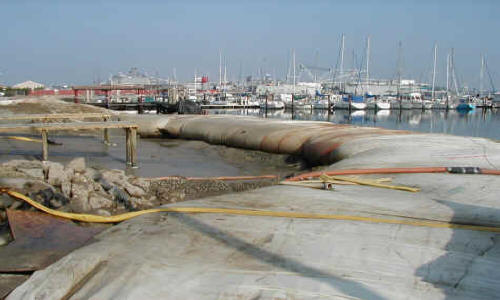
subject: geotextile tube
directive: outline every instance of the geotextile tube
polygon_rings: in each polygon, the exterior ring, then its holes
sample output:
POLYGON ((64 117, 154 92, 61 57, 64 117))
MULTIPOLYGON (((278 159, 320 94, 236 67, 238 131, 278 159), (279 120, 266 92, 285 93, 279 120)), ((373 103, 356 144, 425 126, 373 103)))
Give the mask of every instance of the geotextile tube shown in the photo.
MULTIPOLYGON (((418 149, 418 153, 423 156, 430 156, 428 162, 424 160, 426 165, 441 165, 445 166, 460 165, 463 160, 467 166, 470 158, 475 158, 469 153, 487 152, 495 142, 485 139, 452 136, 443 134, 431 134, 379 128, 311 121, 294 121, 265 119, 241 116, 172 116, 168 117, 168 122, 161 132, 175 138, 201 140, 208 143, 268 152, 301 156, 305 160, 312 165, 328 165, 359 154, 370 155, 370 160, 385 166, 391 159, 396 161, 401 156, 408 156, 418 149), (444 156, 436 155, 441 152, 445 153, 444 156), (441 163, 446 155, 445 164, 441 163), (457 156, 452 158, 447 156, 457 156)), ((483 154, 483 160, 478 166, 496 169, 496 166, 487 165, 487 155, 483 154)), ((419 156, 418 161, 422 161, 419 156)))

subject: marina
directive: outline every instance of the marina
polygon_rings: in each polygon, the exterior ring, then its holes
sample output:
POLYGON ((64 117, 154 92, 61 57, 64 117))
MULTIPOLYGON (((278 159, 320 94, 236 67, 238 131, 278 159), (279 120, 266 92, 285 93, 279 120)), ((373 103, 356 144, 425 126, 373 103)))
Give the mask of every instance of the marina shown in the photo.
POLYGON ((3 44, 0 48, 0 299, 13 300, 141 299, 260 300, 336 299, 397 300, 499 299, 500 288, 500 92, 498 27, 500 3, 493 1, 283 1, 214 1, 96 2, 97 3, 10 1, 2 5, 3 44))

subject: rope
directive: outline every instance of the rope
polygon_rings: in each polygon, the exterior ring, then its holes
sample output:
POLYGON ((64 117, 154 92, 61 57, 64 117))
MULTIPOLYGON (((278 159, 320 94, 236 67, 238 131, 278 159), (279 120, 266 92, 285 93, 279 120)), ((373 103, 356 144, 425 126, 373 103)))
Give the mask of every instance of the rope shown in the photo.
POLYGON ((242 209, 214 208, 204 207, 178 207, 158 208, 126 213, 113 216, 102 216, 86 214, 68 213, 51 209, 41 204, 18 192, 12 191, 7 188, 0 188, 0 193, 6 193, 11 196, 21 200, 25 201, 40 210, 52 215, 77 221, 97 223, 116 223, 130 219, 141 215, 160 212, 181 213, 211 213, 254 216, 279 217, 284 218, 313 219, 356 221, 364 222, 405 225, 414 226, 436 228, 440 228, 459 229, 500 233, 500 227, 492 227, 477 225, 469 225, 446 222, 416 220, 390 219, 349 215, 325 214, 295 212, 275 211, 269 211, 242 209))
POLYGON ((324 181, 325 182, 330 182, 335 180, 339 181, 343 181, 355 183, 356 184, 369 186, 390 189, 399 190, 411 192, 419 192, 420 190, 421 189, 404 186, 397 186, 384 184, 377 182, 373 180, 364 180, 352 178, 336 176, 329 176, 324 174, 320 176, 320 179, 324 181))

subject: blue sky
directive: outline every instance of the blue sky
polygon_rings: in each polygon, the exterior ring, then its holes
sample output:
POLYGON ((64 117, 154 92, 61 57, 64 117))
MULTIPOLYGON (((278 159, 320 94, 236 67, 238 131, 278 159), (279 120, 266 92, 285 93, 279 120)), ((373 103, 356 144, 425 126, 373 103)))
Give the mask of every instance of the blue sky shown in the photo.
POLYGON ((431 76, 433 43, 438 42, 438 82, 443 84, 445 77, 445 57, 450 48, 454 47, 457 75, 461 82, 470 86, 478 86, 480 54, 485 54, 496 86, 500 88, 500 40, 498 36, 500 25, 500 1, 491 0, 461 1, 404 1, 368 1, 154 1, 150 0, 134 1, 25 1, 3 0, 1 6, 2 42, 0 48, 0 82, 10 84, 30 79, 48 84, 59 83, 81 84, 90 83, 96 78, 107 79, 111 74, 127 70, 134 66, 151 74, 169 77, 175 67, 178 79, 189 80, 196 69, 216 80, 218 69, 218 53, 220 48, 227 60, 229 77, 238 79, 241 64, 243 75, 257 75, 258 68, 284 78, 291 48, 295 49, 298 62, 310 65, 314 62, 314 53, 318 52, 318 64, 325 67, 335 66, 338 54, 339 40, 342 33, 346 35, 346 67, 351 66, 353 50, 359 62, 364 53, 366 36, 371 35, 371 77, 392 78, 396 72, 398 42, 403 41, 403 76, 427 81, 431 76))

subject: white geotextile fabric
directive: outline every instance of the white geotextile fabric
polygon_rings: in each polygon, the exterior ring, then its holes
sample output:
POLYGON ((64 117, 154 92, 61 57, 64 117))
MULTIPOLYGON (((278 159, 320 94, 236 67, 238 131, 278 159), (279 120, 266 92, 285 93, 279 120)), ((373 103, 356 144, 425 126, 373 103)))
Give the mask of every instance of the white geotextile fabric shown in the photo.
MULTIPOLYGON (((500 234, 488 232, 354 221, 297 219, 215 214, 171 214, 159 213, 140 217, 121 223, 100 234, 96 242, 73 252, 46 269, 37 272, 10 295, 7 299, 59 299, 71 293, 70 299, 351 299, 496 299, 500 294, 500 234)), ((392 177, 393 183, 421 187, 421 192, 413 193, 362 186, 338 186, 335 192, 288 186, 275 186, 237 194, 231 194, 179 203, 175 206, 200 206, 369 216, 378 218, 430 220, 500 227, 500 176, 436 174, 371 175, 375 178, 392 177)), ((343 144, 340 149, 347 156, 330 168, 429 166, 460 166, 465 165, 494 168, 500 165, 500 144, 487 140, 438 135, 398 135, 360 139, 343 144)))

